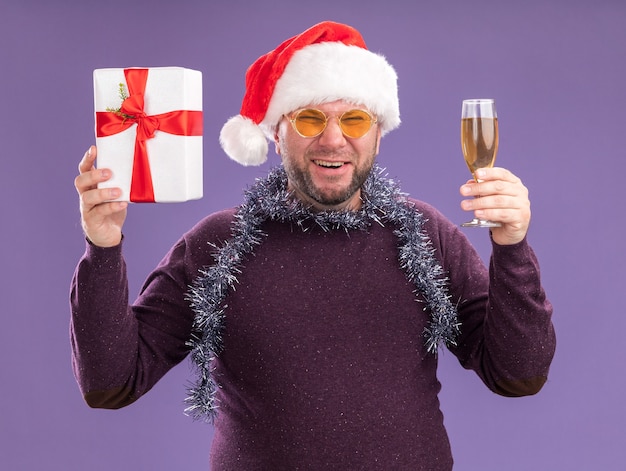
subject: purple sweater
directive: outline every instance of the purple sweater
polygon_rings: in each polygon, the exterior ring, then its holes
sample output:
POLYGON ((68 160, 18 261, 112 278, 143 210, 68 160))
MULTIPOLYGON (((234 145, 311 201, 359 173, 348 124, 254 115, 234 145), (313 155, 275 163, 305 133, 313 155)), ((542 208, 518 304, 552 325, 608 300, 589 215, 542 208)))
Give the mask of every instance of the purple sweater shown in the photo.
MULTIPOLYGON (((437 358, 425 351, 423 333, 429 317, 423 299, 398 265, 397 240, 392 228, 375 224, 367 231, 324 231, 316 229, 305 232, 286 223, 265 222, 262 229, 269 235, 245 262, 234 292, 227 295, 223 352, 215 362, 219 407, 211 453, 212 470, 285 469, 380 469, 451 470, 452 456, 438 401, 437 358)), ((185 298, 189 285, 197 278, 199 269, 212 263, 212 248, 229 238, 233 209, 210 215, 183 236, 148 278, 138 299, 129 306, 126 272, 121 246, 105 249, 89 245, 76 270, 71 289, 71 334, 75 374, 88 405, 116 409, 130 404, 149 390, 168 370, 185 358, 194 315, 185 298)), ((449 278, 449 294, 458 306, 461 331, 458 346, 451 349, 465 368, 474 370, 491 390, 506 397, 537 393, 546 380, 555 347, 550 305, 541 286, 537 261, 526 240, 514 246, 495 246, 488 270, 462 233, 431 206, 416 202, 428 221, 425 225, 437 257, 449 278)))

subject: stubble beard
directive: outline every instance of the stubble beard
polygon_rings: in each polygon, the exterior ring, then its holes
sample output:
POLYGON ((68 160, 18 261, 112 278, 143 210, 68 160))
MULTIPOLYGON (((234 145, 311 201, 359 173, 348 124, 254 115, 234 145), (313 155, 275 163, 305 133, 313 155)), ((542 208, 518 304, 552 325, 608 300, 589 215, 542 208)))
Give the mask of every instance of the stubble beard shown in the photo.
MULTIPOLYGON (((332 207, 339 206, 350 200, 361 188, 372 170, 375 158, 375 154, 373 150, 372 153, 367 160, 360 166, 354 165, 354 169, 350 183, 347 186, 338 188, 332 191, 319 188, 314 182, 309 172, 302 166, 288 164, 286 159, 284 165, 291 186, 296 189, 321 206, 326 207, 332 207)), ((318 152, 314 156, 323 160, 327 156, 318 152)), ((306 161, 310 161, 312 155, 306 155, 306 161)), ((348 159, 348 161, 354 162, 356 159, 348 159)))

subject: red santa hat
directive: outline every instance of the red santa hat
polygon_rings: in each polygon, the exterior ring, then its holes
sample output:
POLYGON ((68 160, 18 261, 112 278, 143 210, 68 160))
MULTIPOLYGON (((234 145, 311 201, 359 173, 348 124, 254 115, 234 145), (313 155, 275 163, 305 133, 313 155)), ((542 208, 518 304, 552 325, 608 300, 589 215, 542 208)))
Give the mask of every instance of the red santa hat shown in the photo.
POLYGON ((257 59, 248 69, 246 75, 246 90, 239 115, 230 118, 223 127, 220 134, 220 144, 230 158, 243 165, 259 165, 267 161, 268 139, 272 140, 276 127, 282 116, 305 106, 341 100, 367 107, 377 118, 382 135, 399 126, 400 122, 396 72, 383 56, 368 50, 360 33, 350 26, 333 22, 322 22, 285 41, 275 49, 257 59))

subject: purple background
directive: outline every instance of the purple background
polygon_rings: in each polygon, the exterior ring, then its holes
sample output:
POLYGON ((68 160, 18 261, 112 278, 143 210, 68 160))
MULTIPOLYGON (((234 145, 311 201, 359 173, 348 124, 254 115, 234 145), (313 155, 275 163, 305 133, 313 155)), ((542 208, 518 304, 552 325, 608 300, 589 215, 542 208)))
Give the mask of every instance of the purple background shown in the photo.
MULTIPOLYGON (((380 161, 411 195, 433 203, 455 222, 467 217, 459 208, 458 188, 469 176, 461 158, 459 140, 460 103, 463 98, 492 97, 497 101, 502 136, 498 164, 517 173, 530 189, 534 217, 529 238, 541 260, 544 283, 555 309, 558 346, 549 381, 538 396, 512 400, 492 395, 471 372, 463 370, 449 353, 441 358, 442 404, 458 470, 574 470, 617 469, 626 462, 625 405, 626 371, 623 341, 626 324, 623 308, 625 256, 623 246, 624 105, 626 101, 626 3, 621 0, 429 1, 231 1, 123 2, 0 0, 1 185, 0 192, 2 282, 0 344, 0 469, 11 470, 207 469, 212 428, 182 415, 185 384, 191 377, 187 361, 177 367, 139 402, 121 411, 91 410, 83 403, 70 368, 68 283, 84 245, 73 181, 81 155, 93 141, 92 69, 106 67, 179 65, 204 72, 205 140, 205 197, 199 201, 173 205, 132 205, 124 231, 133 297, 146 275, 182 232, 207 213, 240 202, 242 189, 279 161, 274 154, 263 168, 243 168, 225 158, 216 139, 223 122, 240 109, 245 68, 257 57, 290 36, 325 18, 345 22, 361 30, 370 49, 384 53, 398 71, 403 125, 383 139, 380 161)), ((489 250, 486 231, 467 231, 485 258, 489 250)))

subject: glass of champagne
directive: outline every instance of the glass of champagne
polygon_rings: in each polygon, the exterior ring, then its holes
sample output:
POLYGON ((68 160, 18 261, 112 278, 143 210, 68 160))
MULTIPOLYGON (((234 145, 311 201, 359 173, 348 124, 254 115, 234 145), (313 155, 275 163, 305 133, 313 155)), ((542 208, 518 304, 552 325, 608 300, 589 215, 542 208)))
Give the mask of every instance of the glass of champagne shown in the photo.
MULTIPOLYGON (((469 99, 462 102, 461 139, 462 149, 465 161, 476 182, 480 182, 475 175, 475 171, 480 168, 493 167, 498 149, 498 123, 494 99, 469 99)), ((461 224, 464 227, 500 227, 501 223, 475 218, 471 221, 461 224)))

